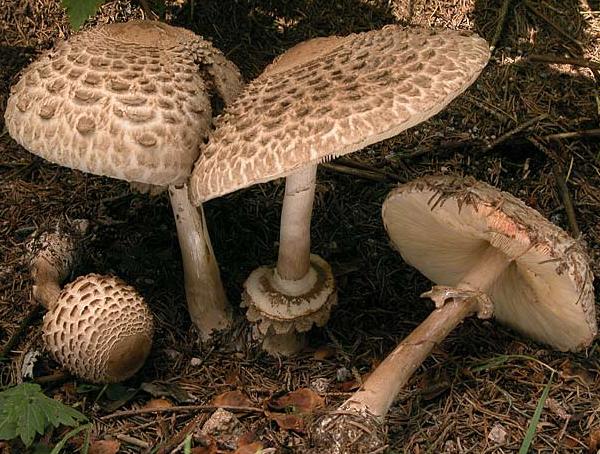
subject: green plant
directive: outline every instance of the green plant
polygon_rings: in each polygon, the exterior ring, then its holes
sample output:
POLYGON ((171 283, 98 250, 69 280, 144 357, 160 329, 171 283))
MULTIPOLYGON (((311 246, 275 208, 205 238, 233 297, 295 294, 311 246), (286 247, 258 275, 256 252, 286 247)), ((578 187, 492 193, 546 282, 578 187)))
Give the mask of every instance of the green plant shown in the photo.
POLYGON ((78 30, 87 18, 96 13, 99 7, 106 0, 61 0, 62 5, 67 11, 70 23, 73 29, 78 30))
POLYGON ((30 383, 24 383, 0 392, 0 440, 11 440, 19 437, 26 446, 30 446, 35 438, 36 433, 42 435, 49 426, 57 427, 61 425, 68 426, 76 426, 82 421, 87 419, 84 415, 72 408, 44 395, 39 385, 30 383))

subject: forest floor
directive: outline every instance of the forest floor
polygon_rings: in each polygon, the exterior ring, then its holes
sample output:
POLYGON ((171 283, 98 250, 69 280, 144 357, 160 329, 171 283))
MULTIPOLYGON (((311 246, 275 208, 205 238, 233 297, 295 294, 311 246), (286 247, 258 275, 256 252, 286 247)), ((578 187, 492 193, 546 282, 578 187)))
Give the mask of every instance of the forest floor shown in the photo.
MULTIPOLYGON (((327 327, 310 332, 310 347, 294 358, 273 358, 256 349, 237 353, 224 343, 201 349, 185 308, 182 269, 172 212, 165 194, 155 197, 130 192, 127 183, 58 167, 30 154, 11 139, 0 118, 0 349, 14 339, 0 364, 0 387, 21 383, 21 365, 27 352, 41 350, 41 311, 34 311, 24 246, 29 234, 63 216, 89 219, 91 226, 84 259, 76 273, 114 273, 137 287, 151 307, 157 326, 152 353, 143 369, 122 387, 106 392, 67 376, 49 380, 60 369, 44 355, 36 368, 46 394, 78 408, 93 421, 93 440, 116 440, 122 452, 156 452, 156 447, 175 449, 185 428, 200 427, 211 413, 187 410, 116 417, 115 411, 141 408, 161 395, 163 405, 207 404, 226 391, 242 390, 253 407, 263 408, 274 395, 309 387, 324 397, 327 408, 337 407, 396 344, 426 317, 434 305, 418 297, 431 283, 405 263, 389 245, 380 215, 382 201, 395 184, 428 174, 469 175, 516 195, 566 231, 579 232, 588 249, 599 295, 600 257, 600 143, 598 133, 600 114, 600 8, 597 1, 587 0, 397 0, 391 8, 375 0, 301 1, 203 0, 168 9, 167 21, 190 29, 209 39, 239 66, 246 80, 251 80, 276 56, 298 42, 314 37, 370 30, 391 22, 474 30, 494 45, 491 61, 475 84, 441 114, 413 129, 343 159, 338 166, 373 170, 358 177, 340 173, 339 167, 324 166, 320 169, 312 228, 312 250, 332 264, 339 288, 339 302, 327 327)), ((600 446, 600 359, 597 340, 584 352, 563 354, 533 342, 495 322, 472 319, 461 324, 433 353, 402 391, 387 420, 390 453, 511 453, 519 450, 544 389, 548 393, 530 453, 596 453, 600 446)), ((283 180, 252 187, 209 202, 204 209, 228 294, 238 316, 242 282, 255 267, 276 261, 283 180)), ((56 0, 0 0, 0 115, 20 70, 42 50, 70 34, 64 11, 56 0)), ((311 439, 302 428, 282 429, 268 413, 238 413, 242 430, 269 452, 304 452, 311 439)), ((110 1, 87 24, 142 18, 142 9, 125 1, 110 1)), ((42 439, 52 445, 63 433, 57 430, 42 439)), ((75 452, 82 440, 75 439, 67 452, 75 452)), ((218 438, 220 452, 230 452, 218 438)), ((209 447, 194 452, 217 452, 209 447)), ((197 447, 202 435, 194 434, 197 447)))

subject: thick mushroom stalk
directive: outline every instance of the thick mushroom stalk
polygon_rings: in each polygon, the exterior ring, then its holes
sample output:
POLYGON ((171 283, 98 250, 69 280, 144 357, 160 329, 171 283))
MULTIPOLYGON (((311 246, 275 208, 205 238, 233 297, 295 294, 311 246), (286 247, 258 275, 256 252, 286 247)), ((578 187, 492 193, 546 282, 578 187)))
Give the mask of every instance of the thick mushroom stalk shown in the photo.
POLYGON ((313 325, 322 326, 328 321, 331 308, 337 301, 334 278, 330 267, 320 256, 310 254, 310 226, 315 189, 317 165, 311 165, 287 177, 281 218, 280 241, 278 261, 275 267, 260 267, 251 274, 245 283, 245 289, 242 306, 248 307, 247 318, 252 322, 256 322, 256 336, 262 338, 262 348, 272 354, 292 355, 305 346, 305 334, 313 325))
MULTIPOLYGON (((315 164, 357 151, 369 145, 394 136, 436 114, 461 93, 475 80, 489 58, 489 46, 483 39, 463 31, 416 29, 391 25, 378 30, 344 36, 317 38, 294 46, 268 66, 218 118, 210 139, 196 162, 190 182, 192 202, 198 204, 217 196, 258 183, 288 176, 284 209, 289 212, 282 215, 281 248, 277 272, 281 281, 293 281, 294 286, 309 284, 314 277, 307 273, 310 209, 311 203, 315 164), (286 220, 298 217, 295 225, 286 220)), ((294 309, 294 305, 308 305, 311 312, 317 308, 308 292, 304 303, 281 296, 275 288, 275 273, 261 268, 246 284, 248 319, 258 321, 258 332, 266 335, 272 325, 276 334, 290 334, 291 314, 276 318, 273 308, 286 305, 299 316, 293 323, 294 329, 299 332, 310 327, 306 322, 316 317, 294 309), (261 304, 254 294, 271 295, 272 303, 261 304)), ((326 298, 320 296, 319 318, 326 321, 325 310, 335 300, 333 288, 326 298)), ((317 262, 312 259, 311 266, 319 277, 317 262)), ((322 295, 318 285, 312 292, 322 295)), ((293 284, 278 282, 284 288, 293 284)), ((327 275, 328 265, 321 268, 327 275)))
POLYGON ((210 339, 212 331, 225 329, 230 326, 232 318, 230 306, 227 300, 220 276, 218 265, 211 244, 202 206, 195 207, 189 202, 187 184, 169 186, 169 194, 177 228, 177 233, 180 246, 184 271, 185 291, 188 308, 191 319, 198 329, 203 341, 210 339))
POLYGON ((29 267, 33 282, 32 291, 33 298, 48 310, 53 310, 61 290, 61 285, 69 275, 78 259, 79 243, 89 227, 89 221, 82 219, 58 221, 52 230, 46 230, 36 233, 28 242, 26 246, 29 256, 29 267))
POLYGON ((493 315, 492 303, 486 293, 496 280, 512 262, 505 254, 490 245, 479 259, 456 287, 436 286, 421 296, 429 296, 435 303, 437 308, 406 338, 393 350, 368 378, 357 392, 341 406, 346 410, 354 410, 380 417, 385 416, 398 393, 416 370, 429 355, 434 346, 442 342, 453 329, 467 317, 475 313, 481 318, 489 318, 493 315))
MULTIPOLYGON (((326 416, 316 426, 314 439, 322 446, 335 446, 327 452, 338 453, 371 452, 348 448, 348 441, 356 437, 356 425, 350 422, 361 416, 366 427, 381 422, 399 392, 435 345, 439 343, 466 317, 476 312, 482 319, 492 316, 535 339, 546 343, 559 350, 577 350, 590 344, 597 331, 591 272, 589 268, 589 259, 579 243, 514 197, 475 180, 441 176, 422 178, 398 187, 389 194, 383 206, 383 220, 392 243, 406 262, 417 268, 431 280, 439 284, 423 295, 435 301, 437 309, 389 354, 353 396, 343 403, 338 412, 326 416)), ((378 444, 376 438, 360 433, 369 449, 378 444)))
MULTIPOLYGON (((213 106, 229 104, 243 88, 243 82, 237 67, 207 41, 189 30, 154 21, 136 21, 106 24, 74 34, 67 40, 58 42, 52 50, 44 53, 23 71, 19 80, 11 89, 4 117, 9 134, 27 150, 54 163, 83 171, 128 181, 139 189, 154 193, 173 185, 180 185, 189 179, 191 169, 212 126, 213 106)), ((224 301, 224 294, 203 220, 187 209, 188 202, 180 195, 173 209, 189 213, 181 217, 203 229, 196 235, 190 233, 189 227, 178 225, 183 252, 186 284, 192 299, 189 305, 194 312, 191 317, 197 323, 203 339, 207 339, 213 330, 228 326, 229 312, 224 301), (189 250, 195 243, 202 249, 196 253, 189 250), (201 307, 205 300, 208 305, 205 311, 201 307)), ((58 275, 48 274, 42 262, 35 273, 42 286, 34 291, 41 301, 54 302, 60 286, 55 285, 58 275)))

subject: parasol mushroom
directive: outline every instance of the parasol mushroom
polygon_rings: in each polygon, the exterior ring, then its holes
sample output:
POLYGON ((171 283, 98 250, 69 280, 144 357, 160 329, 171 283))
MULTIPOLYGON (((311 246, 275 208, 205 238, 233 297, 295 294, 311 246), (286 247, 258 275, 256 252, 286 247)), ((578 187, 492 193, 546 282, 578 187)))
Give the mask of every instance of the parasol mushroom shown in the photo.
POLYGON ((217 127, 195 165, 190 184, 191 199, 196 204, 241 188, 282 177, 287 177, 281 220, 279 256, 276 267, 262 267, 253 272, 245 283, 244 305, 248 306, 247 318, 255 323, 263 340, 263 348, 272 353, 292 354, 304 345, 301 334, 315 325, 324 325, 337 298, 330 266, 320 257, 310 254, 310 226, 317 165, 321 162, 362 149, 366 146, 396 135, 438 113, 475 80, 489 59, 489 48, 484 40, 474 34, 447 30, 405 29, 395 24, 378 30, 341 37, 337 36, 314 39, 297 45, 276 60, 228 107, 217 121, 217 127))
POLYGON ((112 383, 128 379, 142 367, 151 349, 153 333, 153 323, 152 314, 142 298, 135 289, 116 277, 93 274, 79 277, 61 289, 61 284, 70 274, 79 257, 79 245, 87 227, 87 220, 69 221, 57 222, 55 229, 38 232, 27 244, 30 269, 33 281, 33 297, 49 311, 44 315, 43 336, 45 346, 52 357, 71 373, 90 382, 101 383, 112 383))
POLYGON ((197 210, 188 201, 186 183, 201 143, 206 138, 212 122, 212 104, 229 103, 243 87, 238 69, 207 41, 187 30, 153 21, 132 21, 101 26, 75 35, 44 54, 24 70, 18 83, 12 87, 5 114, 6 125, 11 136, 29 151, 54 163, 91 173, 122 179, 135 184, 168 187, 176 222, 184 269, 186 294, 189 312, 203 339, 209 338, 212 331, 229 326, 231 316, 201 208, 197 210))
POLYGON ((317 438, 328 446, 337 446, 333 453, 356 452, 355 448, 343 450, 350 429, 343 419, 359 416, 373 426, 386 414, 400 390, 436 344, 440 343, 465 317, 476 314, 481 318, 495 317, 499 321, 532 338, 561 351, 582 349, 590 344, 597 332, 591 271, 588 258, 580 243, 548 221, 539 213, 511 195, 476 180, 443 176, 422 178, 401 186, 391 192, 383 204, 383 221, 392 243, 407 263, 415 267, 436 284, 431 291, 422 294, 435 302, 436 308, 368 377, 361 388, 340 407, 348 417, 329 416, 321 423, 317 438))
POLYGON ((73 374, 88 381, 96 383, 113 383, 125 380, 135 374, 143 365, 151 349, 153 333, 153 319, 149 309, 136 290, 117 277, 89 274, 78 278, 64 287, 57 300, 44 317, 43 328, 43 336, 46 348, 54 359, 73 374))

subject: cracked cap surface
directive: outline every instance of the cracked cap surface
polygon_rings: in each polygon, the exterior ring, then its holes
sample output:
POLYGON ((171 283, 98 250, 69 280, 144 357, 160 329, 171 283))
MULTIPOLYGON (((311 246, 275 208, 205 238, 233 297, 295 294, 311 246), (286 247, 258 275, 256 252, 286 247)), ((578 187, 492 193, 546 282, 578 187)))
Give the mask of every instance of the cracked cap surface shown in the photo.
POLYGON ((188 30, 154 21, 132 21, 101 26, 75 35, 43 54, 23 71, 19 82, 12 87, 5 114, 6 125, 11 136, 27 150, 54 163, 75 169, 134 182, 164 185, 182 182, 189 176, 201 142, 208 133, 212 119, 211 96, 219 96, 225 104, 230 102, 242 88, 242 81, 238 69, 208 42, 188 30))
POLYGON ((447 176, 421 178, 400 186, 390 193, 383 204, 383 222, 393 244, 407 263, 416 268, 438 285, 456 287, 464 276, 477 264, 483 252, 491 246, 500 250, 512 261, 486 292, 494 304, 494 315, 498 320, 536 340, 550 345, 560 350, 576 350, 587 346, 593 339, 597 331, 592 280, 588 257, 580 243, 512 195, 470 178, 465 179, 447 176))
POLYGON ((261 76, 254 80, 217 120, 217 127, 195 164, 190 185, 190 194, 195 204, 258 183, 285 176, 308 164, 314 164, 361 149, 366 146, 393 136, 435 115, 474 81, 489 60, 489 46, 483 39, 474 34, 449 30, 405 29, 395 24, 378 30, 341 37, 316 38, 293 47, 268 67, 261 76))
POLYGON ((43 333, 46 348, 54 359, 73 374, 88 381, 96 383, 112 383, 124 380, 136 373, 142 366, 151 349, 153 334, 153 317, 143 299, 134 288, 114 276, 101 276, 94 273, 78 278, 64 287, 54 308, 44 316, 43 333))

